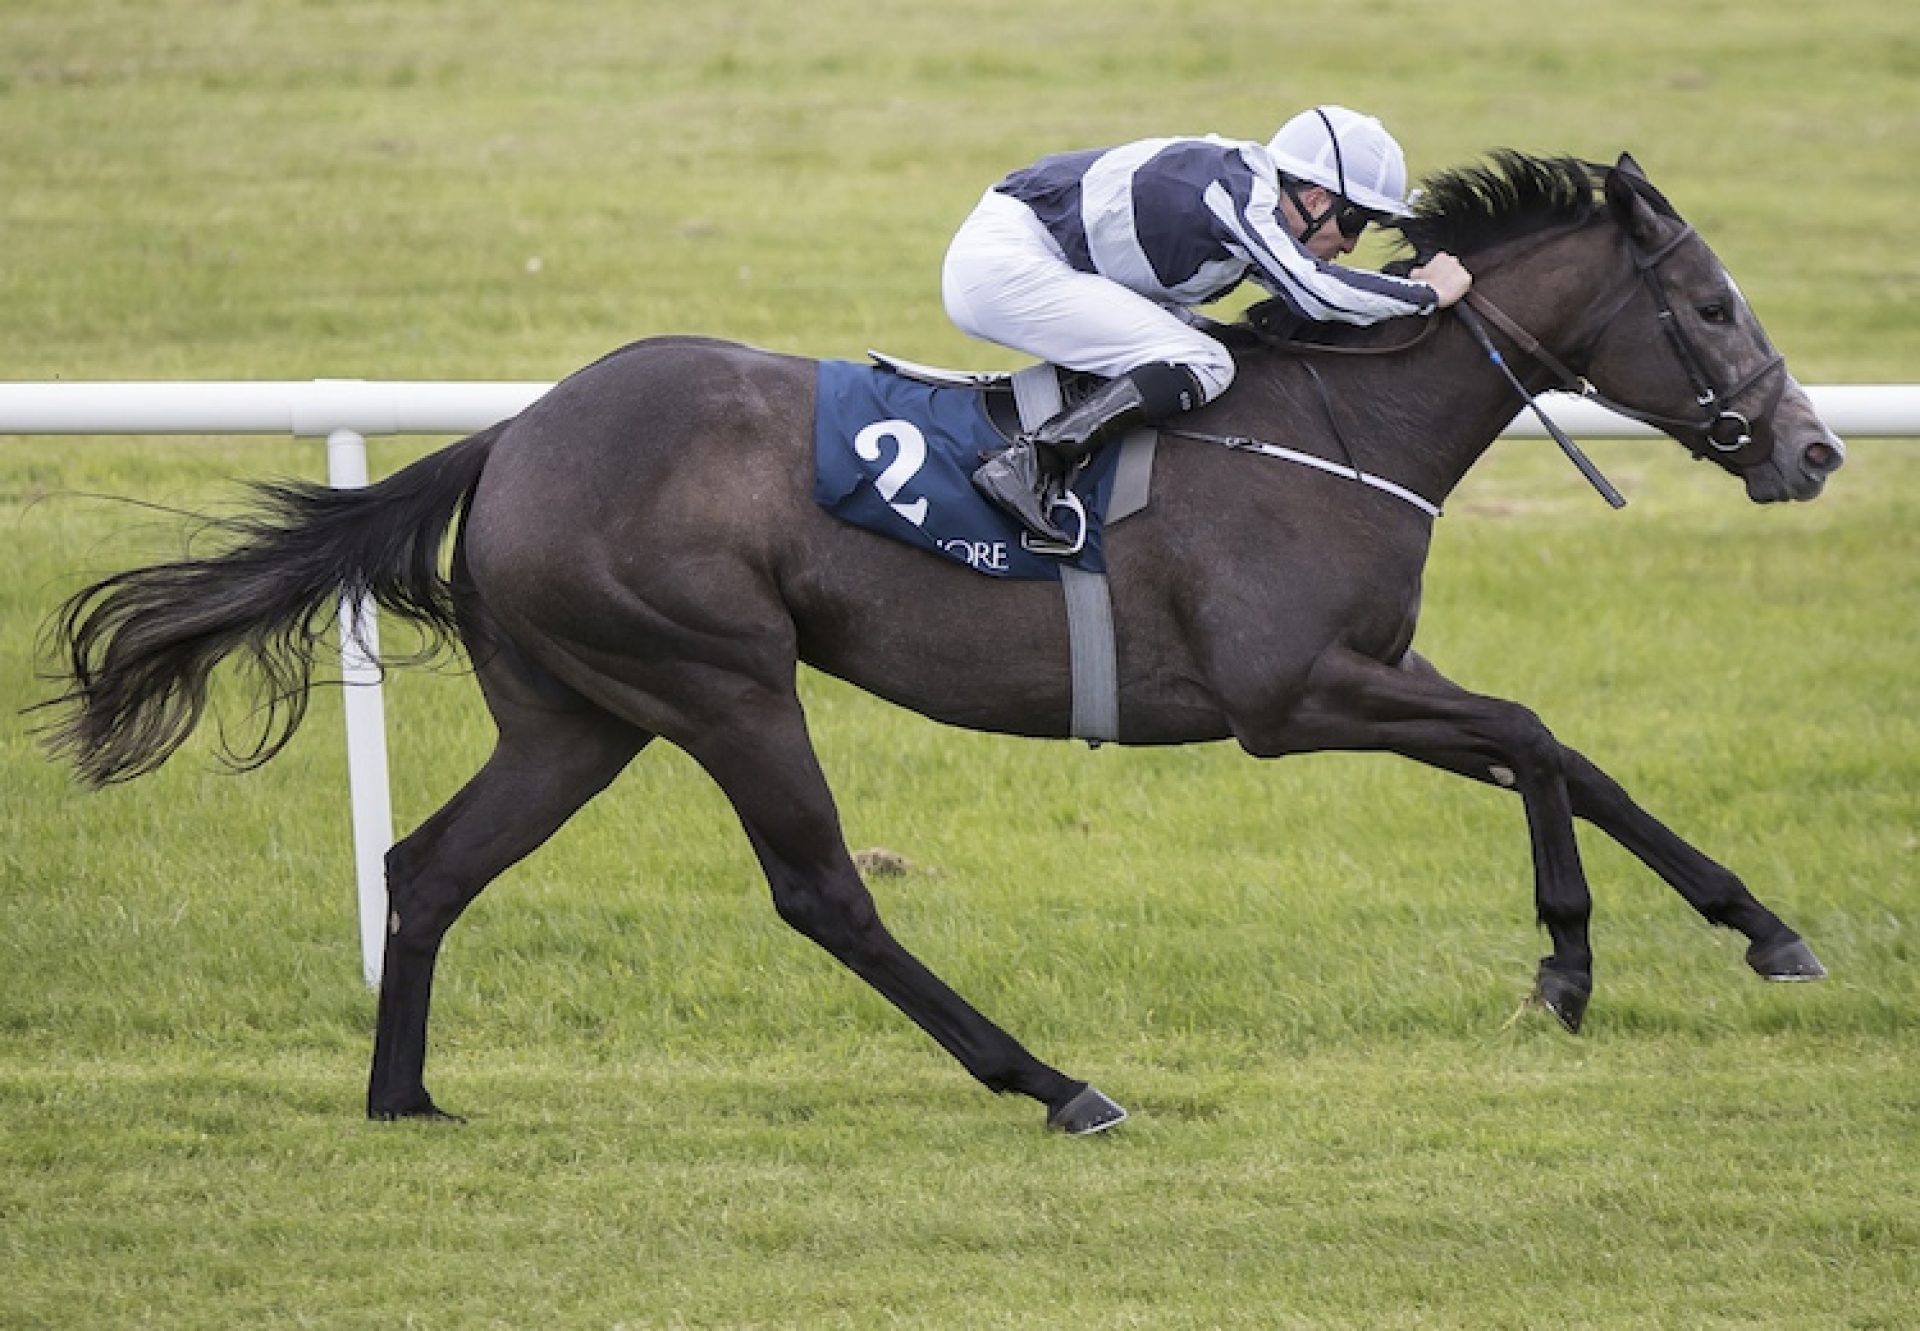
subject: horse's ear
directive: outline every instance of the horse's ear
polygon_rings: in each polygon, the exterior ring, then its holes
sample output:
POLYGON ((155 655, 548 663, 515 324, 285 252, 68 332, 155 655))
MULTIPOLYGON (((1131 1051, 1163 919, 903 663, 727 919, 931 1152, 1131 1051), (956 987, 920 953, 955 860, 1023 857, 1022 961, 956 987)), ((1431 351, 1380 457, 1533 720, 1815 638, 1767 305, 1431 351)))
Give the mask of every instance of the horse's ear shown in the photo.
POLYGON ((1644 247, 1652 248, 1660 228, 1658 212, 1648 197, 1653 187, 1631 155, 1623 153, 1614 167, 1606 174, 1605 195, 1611 215, 1629 237, 1644 247))

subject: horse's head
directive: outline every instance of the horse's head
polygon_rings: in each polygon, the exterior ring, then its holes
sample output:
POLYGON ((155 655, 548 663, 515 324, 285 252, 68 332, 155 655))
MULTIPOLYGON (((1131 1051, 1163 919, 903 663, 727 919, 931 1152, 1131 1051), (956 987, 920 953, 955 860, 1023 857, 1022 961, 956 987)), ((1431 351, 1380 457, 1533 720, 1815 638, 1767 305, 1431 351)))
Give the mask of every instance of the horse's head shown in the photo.
POLYGON ((1843 443, 1823 424, 1724 266, 1627 155, 1609 169, 1570 158, 1539 158, 1501 150, 1492 165, 1451 170, 1431 179, 1413 217, 1397 224, 1416 262, 1441 249, 1458 254, 1477 273, 1477 289, 1511 291, 1555 362, 1535 371, 1564 388, 1582 375, 1607 405, 1662 429, 1694 453, 1741 477, 1755 502, 1813 499, 1845 458, 1843 443))
POLYGON ((1675 438, 1695 454, 1742 478, 1754 502, 1813 499, 1846 458, 1843 444, 1822 421, 1722 262, 1647 180, 1629 155, 1604 173, 1605 208, 1623 236, 1638 279, 1628 282, 1621 302, 1606 313, 1581 368, 1596 387, 1675 438))

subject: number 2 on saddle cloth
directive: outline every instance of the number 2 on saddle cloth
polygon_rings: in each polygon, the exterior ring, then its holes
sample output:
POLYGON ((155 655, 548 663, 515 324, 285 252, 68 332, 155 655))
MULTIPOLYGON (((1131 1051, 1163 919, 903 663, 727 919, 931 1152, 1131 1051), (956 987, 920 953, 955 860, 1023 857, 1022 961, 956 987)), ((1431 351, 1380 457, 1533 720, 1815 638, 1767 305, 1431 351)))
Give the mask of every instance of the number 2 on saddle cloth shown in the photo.
POLYGON ((990 419, 985 388, 934 386, 876 367, 841 361, 820 362, 815 420, 815 499, 828 513, 865 529, 928 550, 987 575, 1006 578, 1059 580, 1062 564, 1104 573, 1103 517, 1111 497, 1121 449, 1102 449, 1075 475, 1057 516, 1079 535, 1078 549, 1061 555, 1036 553, 1023 543, 1021 526, 978 496, 969 480, 983 453, 1006 446, 1008 440, 990 419))

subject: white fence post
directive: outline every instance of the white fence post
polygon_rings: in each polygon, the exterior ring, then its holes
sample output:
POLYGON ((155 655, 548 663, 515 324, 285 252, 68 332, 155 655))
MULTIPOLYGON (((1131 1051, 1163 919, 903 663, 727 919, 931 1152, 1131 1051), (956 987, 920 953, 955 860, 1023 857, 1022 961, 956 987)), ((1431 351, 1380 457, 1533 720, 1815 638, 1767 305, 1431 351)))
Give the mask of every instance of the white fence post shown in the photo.
MULTIPOLYGON (((381 977, 388 906, 384 858, 392 843, 390 792, 375 606, 367 598, 342 597, 340 611, 340 645, 350 796, 364 978, 369 988, 377 988, 381 977)), ((335 429, 327 437, 328 481, 335 488, 361 488, 369 482, 365 439, 353 430, 335 429)))

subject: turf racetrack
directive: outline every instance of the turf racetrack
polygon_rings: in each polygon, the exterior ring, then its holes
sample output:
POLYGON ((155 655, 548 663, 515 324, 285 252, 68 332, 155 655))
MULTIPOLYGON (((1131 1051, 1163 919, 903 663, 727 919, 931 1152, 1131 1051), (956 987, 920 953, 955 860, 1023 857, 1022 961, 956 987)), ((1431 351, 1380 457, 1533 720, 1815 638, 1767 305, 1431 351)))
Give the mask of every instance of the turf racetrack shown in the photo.
MULTIPOLYGON (((469 1127, 371 1126, 359 1117, 373 999, 359 984, 338 698, 324 690, 293 749, 256 775, 221 775, 200 742, 154 778, 92 796, 42 759, 27 730, 37 626, 80 580, 180 550, 184 523, 81 493, 217 512, 236 477, 321 473, 316 441, 0 439, 0 809, 0 1327, 1910 1327, 1920 1280, 1920 986, 1913 965, 1920 850, 1920 455, 1910 443, 1863 443, 1817 505, 1763 511, 1667 443, 1591 445, 1632 506, 1612 515, 1546 445, 1501 445, 1441 522, 1418 647, 1471 687, 1524 700, 1804 933, 1834 974, 1821 986, 1765 986, 1650 873, 1589 835, 1598 989, 1581 1038, 1520 1007, 1538 955, 1522 815, 1511 798, 1379 757, 1256 763, 1226 745, 1146 753, 943 731, 813 675, 802 686, 852 843, 905 858, 872 886, 902 939, 1039 1054, 1114 1093, 1135 1118, 1100 1141, 1045 1135, 1034 1105, 988 1098, 917 1031, 778 921, 730 811, 689 761, 660 746, 464 919, 443 958, 429 1084, 469 1127)), ((1911 102, 1920 46, 1896 6, 1421 6, 1071 5, 191 3, 17 0, 0 15, 0 335, 9 379, 556 378, 632 337, 695 330, 815 355, 1011 364, 946 327, 935 278, 947 234, 990 180, 1044 152, 1172 131, 1262 136, 1299 105, 1333 99, 1378 112, 1401 134, 1417 174, 1501 145, 1606 158, 1629 148, 1722 254, 1805 383, 1920 380, 1907 171, 1920 148, 1911 102)), ((487 752, 485 713, 458 665, 390 683, 396 824, 404 830, 445 800, 487 752)), ((442 441, 374 441, 377 474, 442 441)))

